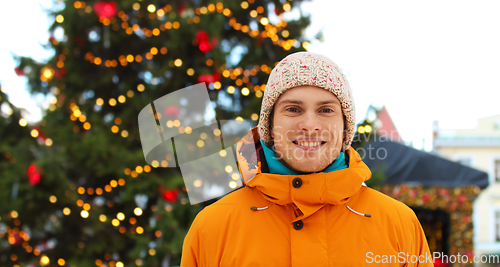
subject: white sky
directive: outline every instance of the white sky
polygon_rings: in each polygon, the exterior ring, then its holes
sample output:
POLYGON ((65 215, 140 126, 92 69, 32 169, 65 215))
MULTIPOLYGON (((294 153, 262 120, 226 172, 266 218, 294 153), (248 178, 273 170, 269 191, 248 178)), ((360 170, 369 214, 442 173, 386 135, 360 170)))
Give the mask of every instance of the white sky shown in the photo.
POLYGON ((51 6, 51 0, 18 0, 14 1, 0 1, 0 25, 2 25, 2 40, 0 43, 0 83, 3 89, 9 96, 9 100, 17 106, 26 108, 31 114, 26 114, 26 118, 31 121, 39 120, 41 117, 40 112, 36 107, 38 101, 32 100, 26 90, 27 86, 27 78, 22 76, 17 76, 14 70, 16 64, 13 59, 13 55, 25 56, 29 56, 38 61, 43 61, 51 56, 53 53, 44 49, 40 44, 46 43, 49 37, 48 29, 50 25, 49 19, 46 13, 42 12, 42 8, 51 6))
MULTIPOLYGON (((415 148, 421 148, 424 137, 426 151, 431 149, 432 120, 438 120, 441 128, 474 128, 478 118, 500 114, 499 102, 500 86, 500 0, 421 0, 417 1, 399 0, 315 0, 304 4, 302 8, 312 14, 313 24, 307 33, 312 35, 322 28, 326 40, 322 43, 314 42, 309 51, 324 54, 332 59, 344 70, 353 90, 357 111, 357 121, 364 120, 369 103, 379 107, 385 105, 402 137, 407 142, 412 141, 415 148)), ((40 6, 50 6, 51 0, 17 0, 0 2, 0 23, 3 27, 0 45, 0 83, 14 104, 32 110, 35 114, 32 118, 36 120, 35 101, 31 100, 26 92, 26 78, 17 76, 14 72, 15 65, 11 53, 31 56, 40 61, 52 55, 38 44, 48 39, 47 29, 50 25, 46 14, 42 12, 40 6)))
POLYGON ((500 114, 499 102, 500 90, 500 1, 492 0, 420 0, 416 1, 398 0, 347 0, 343 1, 331 0, 315 0, 312 4, 308 3, 304 6, 313 16, 313 29, 324 28, 324 43, 315 43, 309 51, 325 54, 337 63, 344 71, 352 87, 357 110, 356 114, 359 122, 365 118, 366 111, 370 103, 376 106, 386 106, 398 130, 405 141, 412 141, 416 148, 422 148, 422 139, 426 137, 425 148, 431 150, 432 135, 432 120, 438 120, 440 128, 474 128, 478 118, 500 114))

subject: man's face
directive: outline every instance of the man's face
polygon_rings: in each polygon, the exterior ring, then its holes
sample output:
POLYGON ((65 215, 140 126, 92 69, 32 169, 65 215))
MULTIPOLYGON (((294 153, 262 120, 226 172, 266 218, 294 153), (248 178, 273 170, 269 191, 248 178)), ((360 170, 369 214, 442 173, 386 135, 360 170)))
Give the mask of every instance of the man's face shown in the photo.
POLYGON ((274 144, 277 156, 284 165, 298 172, 317 172, 321 171, 330 165, 338 156, 342 147, 343 139, 344 122, 340 102, 335 95, 324 89, 313 86, 300 86, 288 90, 280 96, 274 107, 271 136, 274 140, 274 144))

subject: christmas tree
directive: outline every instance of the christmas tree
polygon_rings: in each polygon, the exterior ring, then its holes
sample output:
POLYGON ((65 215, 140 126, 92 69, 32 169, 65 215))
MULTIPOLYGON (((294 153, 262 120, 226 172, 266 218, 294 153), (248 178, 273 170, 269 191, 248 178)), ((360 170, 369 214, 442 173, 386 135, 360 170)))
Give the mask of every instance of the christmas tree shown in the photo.
MULTIPOLYGON (((0 234, 0 266, 174 266, 179 264, 183 239, 195 215, 207 202, 191 206, 179 168, 165 168, 176 165, 176 158, 170 155, 152 165, 146 163, 139 132, 138 114, 155 100, 183 88, 203 82, 208 86, 208 94, 216 112, 217 120, 249 120, 255 125, 258 119, 258 111, 268 75, 277 62, 290 53, 305 50, 309 42, 303 34, 310 21, 300 10, 300 1, 260 0, 236 1, 177 1, 155 0, 92 1, 58 2, 62 8, 51 13, 54 18, 48 48, 54 50, 54 56, 46 62, 36 62, 30 58, 18 58, 17 74, 27 76, 31 93, 43 94, 47 100, 42 121, 28 126, 18 111, 0 117, 1 141, 0 234)), ((186 108, 179 104, 173 104, 161 110, 150 110, 157 120, 162 116, 182 116, 186 108)), ((168 120, 166 127, 185 133, 193 130, 177 120, 168 120)))
MULTIPOLYGON (((376 121, 377 120, 380 109, 374 106, 370 105, 367 111, 366 118, 362 122, 357 124, 356 132, 353 138, 352 147, 361 154, 365 157, 370 148, 370 143, 376 141, 377 137, 377 133, 376 133, 378 129, 376 121)), ((366 185, 375 189, 385 183, 386 179, 385 172, 385 166, 382 165, 375 169, 372 169, 372 174, 370 179, 364 182, 366 185)))

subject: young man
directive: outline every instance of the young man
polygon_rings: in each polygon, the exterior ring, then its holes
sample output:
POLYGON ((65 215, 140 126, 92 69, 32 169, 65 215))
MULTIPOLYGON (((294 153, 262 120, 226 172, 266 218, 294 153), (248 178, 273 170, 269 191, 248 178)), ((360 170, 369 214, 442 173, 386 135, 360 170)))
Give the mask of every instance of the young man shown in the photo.
POLYGON ((238 144, 238 160, 245 187, 229 194, 200 212, 195 219, 184 241, 181 266, 295 266, 434 266, 424 233, 413 211, 402 203, 362 185, 371 175, 370 170, 362 161, 358 153, 350 146, 355 132, 354 104, 348 82, 336 64, 324 56, 305 52, 290 54, 273 69, 266 87, 261 108, 259 125, 250 131, 238 144))

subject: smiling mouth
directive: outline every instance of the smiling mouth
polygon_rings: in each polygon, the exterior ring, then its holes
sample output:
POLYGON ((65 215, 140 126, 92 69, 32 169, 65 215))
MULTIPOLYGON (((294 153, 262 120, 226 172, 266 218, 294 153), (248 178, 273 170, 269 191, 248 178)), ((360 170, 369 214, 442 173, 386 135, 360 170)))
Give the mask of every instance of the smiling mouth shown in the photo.
POLYGON ((304 147, 316 147, 321 146, 327 142, 325 141, 297 141, 293 140, 295 141, 291 141, 296 145, 304 147))

